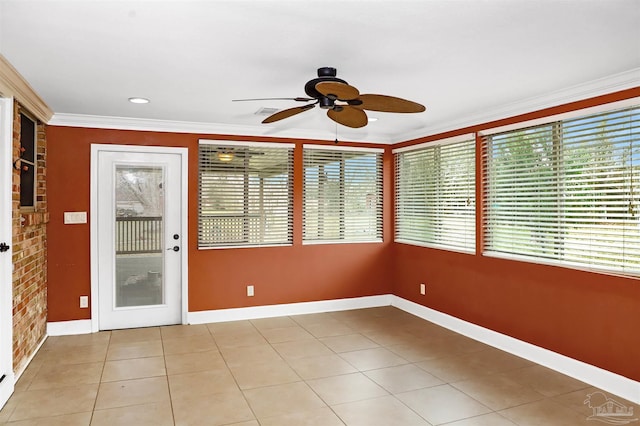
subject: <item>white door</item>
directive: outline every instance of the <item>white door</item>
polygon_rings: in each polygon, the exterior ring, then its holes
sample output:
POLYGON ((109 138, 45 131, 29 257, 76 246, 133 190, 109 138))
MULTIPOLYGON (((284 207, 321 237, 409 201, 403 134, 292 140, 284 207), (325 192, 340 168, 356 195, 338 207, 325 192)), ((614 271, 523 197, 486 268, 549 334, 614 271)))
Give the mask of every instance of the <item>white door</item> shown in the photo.
POLYGON ((98 150, 97 201, 97 225, 99 330, 105 330, 164 325, 181 323, 182 313, 181 252, 187 248, 183 243, 182 227, 182 184, 181 155, 176 153, 113 151, 98 150))
POLYGON ((11 187, 12 173, 12 133, 13 111, 13 98, 0 98, 0 410, 14 391, 13 359, 12 354, 13 343, 12 300, 12 227, 11 223, 12 207, 11 187))

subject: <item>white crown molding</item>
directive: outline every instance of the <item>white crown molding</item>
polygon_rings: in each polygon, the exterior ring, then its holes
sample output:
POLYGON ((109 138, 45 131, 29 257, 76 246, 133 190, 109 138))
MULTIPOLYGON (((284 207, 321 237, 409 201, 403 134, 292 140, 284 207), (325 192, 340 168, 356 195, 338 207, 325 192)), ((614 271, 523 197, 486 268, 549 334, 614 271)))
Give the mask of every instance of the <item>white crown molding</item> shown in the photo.
MULTIPOLYGON (((335 133, 328 131, 296 130, 277 130, 269 126, 244 126, 224 124, 150 119, 74 114, 55 113, 48 124, 54 126, 61 126, 106 129, 182 133, 192 133, 209 135, 266 137, 275 138, 287 138, 307 140, 319 140, 334 141, 335 133)), ((354 140, 346 137, 339 139, 344 142, 363 142, 370 143, 391 144, 392 140, 385 135, 377 139, 362 141, 354 140)))
MULTIPOLYGON (((426 137, 436 134, 482 124, 531 112, 565 104, 640 86, 640 68, 635 68, 625 72, 573 86, 554 92, 526 99, 494 108, 489 111, 446 122, 393 136, 385 134, 376 137, 368 136, 366 141, 353 139, 346 136, 340 139, 345 142, 363 142, 389 145, 426 137)), ((245 136, 320 140, 333 141, 336 135, 331 131, 291 129, 279 129, 269 126, 244 126, 214 123, 193 122, 91 115, 56 113, 48 121, 48 125, 91 128, 182 133, 213 134, 227 136, 245 136)))
POLYGON ((488 136, 509 131, 521 129, 525 127, 531 127, 544 125, 559 121, 569 120, 582 117, 604 113, 615 110, 634 107, 640 104, 640 96, 598 105, 577 110, 570 111, 538 118, 505 125, 492 128, 487 128, 477 132, 481 136, 488 136))
POLYGON ((457 119, 398 135, 396 143, 404 142, 446 132, 465 128, 536 111, 569 103, 633 88, 640 86, 640 68, 634 68, 627 71, 573 86, 539 96, 532 97, 491 109, 487 112, 465 116, 461 119, 457 119))
POLYGON ((6 97, 13 97, 41 122, 48 123, 53 115, 53 111, 49 107, 22 76, 8 61, 4 56, 0 54, 0 94, 6 97))

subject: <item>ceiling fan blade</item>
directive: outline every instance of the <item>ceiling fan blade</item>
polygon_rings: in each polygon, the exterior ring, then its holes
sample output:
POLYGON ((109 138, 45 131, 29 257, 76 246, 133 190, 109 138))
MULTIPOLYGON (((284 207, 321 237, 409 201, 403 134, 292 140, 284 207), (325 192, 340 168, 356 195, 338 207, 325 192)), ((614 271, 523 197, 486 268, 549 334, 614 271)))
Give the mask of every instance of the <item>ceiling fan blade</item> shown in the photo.
POLYGON ((390 96, 373 94, 363 94, 350 104, 353 108, 384 112, 403 113, 412 113, 423 112, 426 108, 421 104, 400 98, 390 96), (357 102, 361 100, 361 104, 357 102))
POLYGON ((300 97, 297 97, 293 98, 262 98, 240 99, 235 99, 231 102, 251 101, 275 100, 291 100, 301 102, 306 102, 316 100, 313 98, 300 97))
POLYGON ((327 81, 325 82, 320 82, 315 85, 315 89, 321 94, 330 98, 341 100, 349 100, 356 99, 359 95, 358 89, 354 87, 344 83, 338 82, 327 81))
POLYGON ((334 121, 347 127, 356 128, 364 127, 369 122, 366 113, 362 109, 358 109, 347 105, 328 110, 327 113, 328 117, 334 121))
POLYGON ((267 124, 265 123, 270 123, 284 119, 300 113, 315 107, 315 104, 309 104, 311 105, 306 105, 283 110, 271 115, 263 120, 262 123, 267 124))

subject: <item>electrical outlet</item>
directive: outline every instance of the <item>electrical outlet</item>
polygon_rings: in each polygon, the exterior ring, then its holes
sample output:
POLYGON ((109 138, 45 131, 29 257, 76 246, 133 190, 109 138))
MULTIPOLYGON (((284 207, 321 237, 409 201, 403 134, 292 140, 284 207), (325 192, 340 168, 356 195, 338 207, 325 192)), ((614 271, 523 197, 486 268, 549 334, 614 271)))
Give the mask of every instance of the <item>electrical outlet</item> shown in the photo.
POLYGON ((248 285, 247 288, 247 296, 250 297, 254 296, 254 286, 252 285, 248 285))
POLYGON ((88 308, 88 296, 80 296, 80 308, 88 308))
POLYGON ((425 295, 426 293, 426 285, 423 283, 421 283, 420 286, 420 293, 421 295, 425 295))

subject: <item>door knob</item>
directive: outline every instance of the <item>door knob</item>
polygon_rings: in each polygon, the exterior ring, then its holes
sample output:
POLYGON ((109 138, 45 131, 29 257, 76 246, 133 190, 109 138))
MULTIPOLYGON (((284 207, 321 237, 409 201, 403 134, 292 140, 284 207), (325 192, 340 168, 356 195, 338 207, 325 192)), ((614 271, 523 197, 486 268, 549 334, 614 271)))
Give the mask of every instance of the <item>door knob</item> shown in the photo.
POLYGON ((0 252, 5 252, 9 250, 10 246, 3 242, 1 243, 0 244, 0 252))
POLYGON ((176 252, 178 252, 180 250, 179 246, 176 245, 176 246, 171 247, 166 250, 172 250, 176 252))

